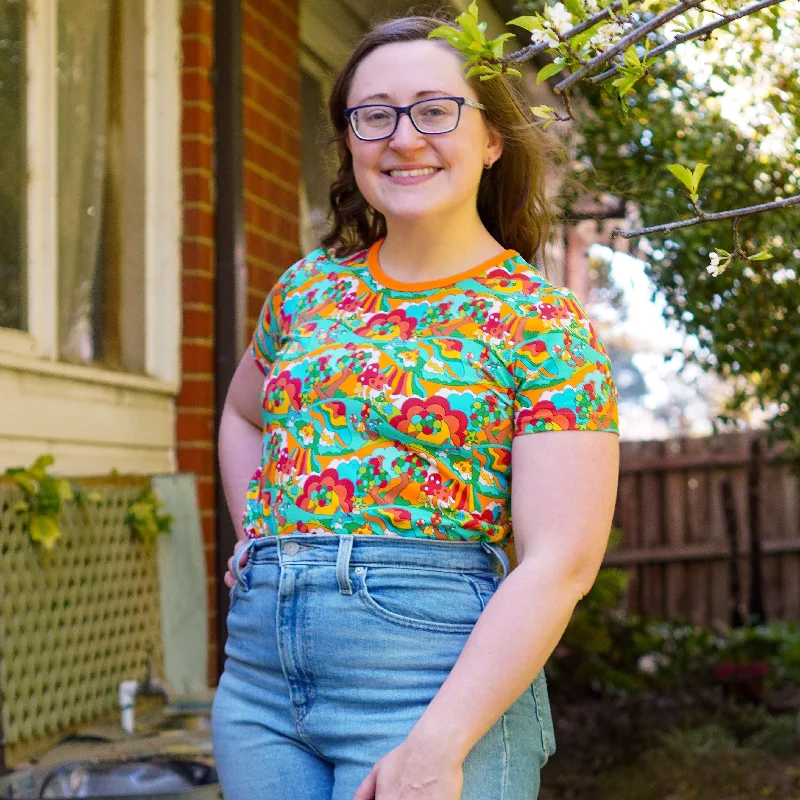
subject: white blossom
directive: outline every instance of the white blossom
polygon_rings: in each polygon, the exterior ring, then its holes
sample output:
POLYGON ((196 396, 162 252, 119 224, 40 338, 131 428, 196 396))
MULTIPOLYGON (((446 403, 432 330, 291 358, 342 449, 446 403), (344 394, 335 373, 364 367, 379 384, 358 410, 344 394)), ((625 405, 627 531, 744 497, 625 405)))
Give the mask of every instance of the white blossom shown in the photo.
POLYGON ((550 47, 557 46, 559 42, 556 36, 551 31, 538 30, 534 30, 531 35, 531 42, 534 44, 546 43, 550 47))
POLYGON ((709 264, 707 268, 708 273, 715 277, 717 277, 723 273, 728 265, 728 261, 720 263, 721 258, 720 254, 716 252, 712 252, 709 256, 709 264))
POLYGON ((549 13, 550 19, 557 30, 562 33, 574 27, 573 19, 571 13, 561 4, 549 8, 549 13))
POLYGON ((625 33, 624 27, 620 23, 612 22, 600 28, 590 39, 590 44, 598 50, 604 50, 619 41, 625 33))

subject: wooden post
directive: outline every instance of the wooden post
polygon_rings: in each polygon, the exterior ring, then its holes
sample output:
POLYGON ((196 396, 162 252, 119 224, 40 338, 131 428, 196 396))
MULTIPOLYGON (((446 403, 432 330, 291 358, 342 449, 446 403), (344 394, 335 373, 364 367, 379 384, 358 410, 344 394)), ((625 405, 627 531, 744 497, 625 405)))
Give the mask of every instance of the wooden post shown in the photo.
POLYGON ((739 557, 738 538, 739 534, 731 480, 726 476, 721 485, 723 513, 725 519, 727 536, 730 548, 729 566, 730 594, 730 622, 733 627, 742 627, 744 620, 742 611, 741 590, 738 567, 739 557))
POLYGON ((757 435, 751 445, 751 459, 748 482, 750 533, 750 558, 751 588, 749 606, 749 614, 751 621, 758 624, 766 620, 763 597, 762 556, 761 549, 761 480, 763 449, 761 438, 757 435))

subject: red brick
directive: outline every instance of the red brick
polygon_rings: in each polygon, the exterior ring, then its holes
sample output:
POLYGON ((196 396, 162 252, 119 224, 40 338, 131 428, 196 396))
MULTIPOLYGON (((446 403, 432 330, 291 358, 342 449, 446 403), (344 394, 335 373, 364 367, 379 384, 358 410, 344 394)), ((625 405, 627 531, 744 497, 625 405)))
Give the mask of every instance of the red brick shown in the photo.
POLYGON ((215 482, 213 477, 200 475, 197 480, 198 504, 200 508, 207 509, 211 509, 215 507, 215 491, 214 484, 215 482))
POLYGON ((207 378, 184 378, 177 399, 178 406, 181 410, 188 409, 214 409, 214 380, 211 376, 207 378))
POLYGON ((214 470, 214 453, 209 443, 209 447, 205 448, 194 446, 178 446, 178 461, 180 470, 184 472, 192 472, 198 475, 212 475, 214 470))
POLYGON ((213 13, 211 0, 183 0, 182 4, 181 25, 183 35, 192 34, 213 34, 213 13))
POLYGON ((184 208, 184 234, 188 236, 195 236, 207 238, 213 238, 215 233, 214 226, 214 216, 213 212, 202 209, 192 208, 184 208))
MULTIPOLYGON (((183 301, 189 303, 201 303, 212 304, 214 300, 213 272, 206 277, 195 275, 184 275, 182 282, 183 290, 183 301)), ((183 264, 185 270, 204 269, 212 272, 214 268, 213 258, 215 253, 209 248, 191 247, 185 242, 183 248, 183 264)))
POLYGON ((213 166, 213 144, 194 139, 189 139, 181 141, 181 147, 182 167, 192 169, 202 169, 211 171, 213 166))
POLYGON ((213 66, 213 47, 210 30, 207 35, 204 31, 202 34, 187 35, 183 35, 182 42, 183 62, 184 66, 197 67, 201 67, 210 70, 213 66))
POLYGON ((210 306, 206 309, 184 309, 183 314, 183 336, 187 338, 202 338, 211 339, 214 335, 214 317, 210 306))
POLYGON ((209 75, 202 71, 188 71, 189 65, 185 64, 181 79, 182 83, 182 98, 184 102, 204 101, 212 104, 214 97, 213 87, 209 75))
POLYGON ((196 202, 213 203, 213 193, 211 176, 203 173, 195 172, 184 173, 182 177, 183 191, 183 198, 185 203, 190 202, 196 202))
MULTIPOLYGON (((196 403, 190 412, 186 407, 179 408, 177 416, 177 435, 178 443, 181 453, 185 452, 183 442, 194 441, 212 441, 214 433, 214 420, 213 405, 202 408, 196 403)), ((203 468, 202 472, 209 472, 203 468)))
POLYGON ((204 373, 210 373, 214 371, 214 349, 212 345, 199 344, 195 343, 187 343, 182 345, 182 363, 183 371, 191 373, 199 372, 204 373))
POLYGON ((197 134, 206 136, 213 137, 214 133, 214 115, 210 108, 199 105, 191 105, 183 108, 182 125, 182 133, 185 135, 193 135, 197 134))

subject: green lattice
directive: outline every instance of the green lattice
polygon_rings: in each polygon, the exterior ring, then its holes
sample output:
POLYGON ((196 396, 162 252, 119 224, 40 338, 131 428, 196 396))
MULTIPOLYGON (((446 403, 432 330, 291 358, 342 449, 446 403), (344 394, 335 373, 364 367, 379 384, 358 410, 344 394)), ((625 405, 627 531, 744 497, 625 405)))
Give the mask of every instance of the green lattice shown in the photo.
POLYGON ((124 678, 143 678, 150 647, 156 673, 161 674, 162 655, 156 545, 135 540, 123 521, 129 502, 141 491, 143 479, 92 481, 92 488, 102 496, 102 502, 83 511, 70 502, 61 517, 62 537, 49 555, 32 543, 13 507, 21 496, 16 486, 0 481, 0 577, 2 600, 0 615, 0 699, 7 760, 10 765, 78 725, 108 714, 117 707, 117 685, 124 678))

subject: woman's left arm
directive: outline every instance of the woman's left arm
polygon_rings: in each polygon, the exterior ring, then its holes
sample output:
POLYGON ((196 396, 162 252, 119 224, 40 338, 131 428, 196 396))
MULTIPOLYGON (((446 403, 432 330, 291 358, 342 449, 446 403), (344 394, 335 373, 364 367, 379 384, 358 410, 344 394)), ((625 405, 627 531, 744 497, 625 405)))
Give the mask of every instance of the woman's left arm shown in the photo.
POLYGON ((536 433, 514 437, 512 451, 512 522, 519 563, 487 604, 450 674, 403 744, 378 762, 353 800, 457 800, 460 796, 461 765, 468 752, 514 702, 525 692, 560 640, 578 601, 589 591, 600 568, 607 545, 616 496, 619 462, 619 439, 610 432, 569 431, 536 433))

